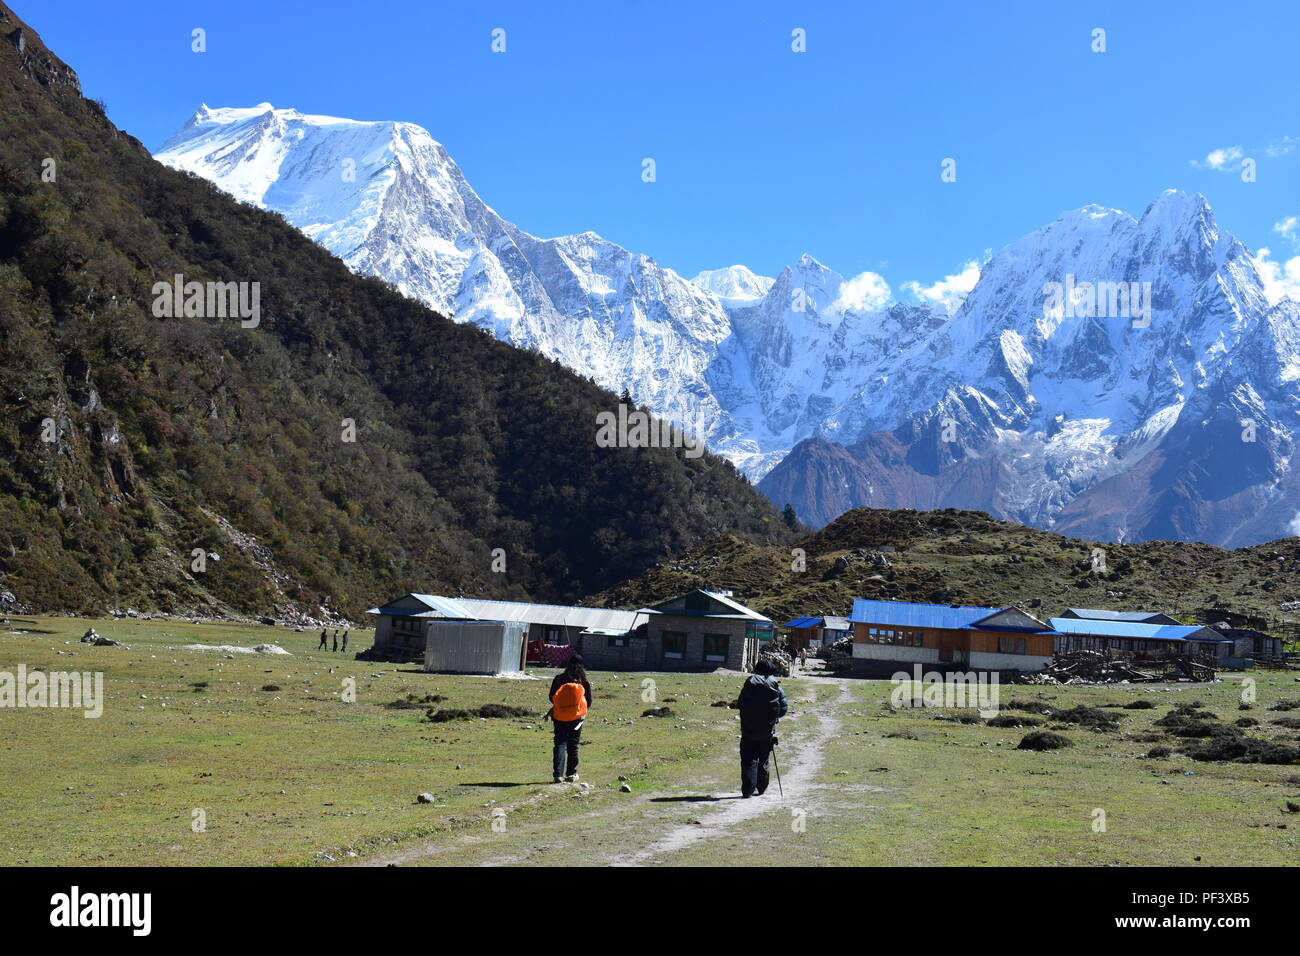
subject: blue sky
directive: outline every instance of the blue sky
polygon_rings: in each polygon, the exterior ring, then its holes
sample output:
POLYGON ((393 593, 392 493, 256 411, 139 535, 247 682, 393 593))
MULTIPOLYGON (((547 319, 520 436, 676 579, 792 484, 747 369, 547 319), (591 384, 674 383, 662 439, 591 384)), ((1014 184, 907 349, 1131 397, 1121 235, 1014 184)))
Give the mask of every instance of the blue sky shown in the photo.
POLYGON ((440 2, 436 0, 152 2, 148 0, 14 0, 14 7, 81 76, 87 95, 106 99, 111 118, 154 150, 199 106, 249 106, 264 101, 306 112, 417 122, 445 145, 483 199, 525 230, 545 237, 590 229, 685 274, 739 262, 771 276, 806 251, 842 273, 880 272, 897 291, 908 279, 928 283, 1052 220, 1063 210, 1094 202, 1139 214, 1162 189, 1173 187, 1206 194, 1223 228, 1280 259, 1297 255, 1284 221, 1300 214, 1300 112, 1295 73, 1300 4, 1008 2, 891 3, 651 2, 440 2), (1257 182, 1243 183, 1235 151, 1211 169, 1207 155, 1235 147, 1258 163, 1257 182), (207 53, 190 51, 194 27, 207 30, 207 53), (941 162, 956 159, 957 182, 941 182, 941 162), (806 30, 807 53, 791 51, 793 29, 806 30), (494 28, 506 30, 506 53, 490 50, 494 28), (642 182, 642 159, 656 161, 657 182, 642 182), (1092 53, 1093 29, 1105 29, 1106 53, 1092 53))

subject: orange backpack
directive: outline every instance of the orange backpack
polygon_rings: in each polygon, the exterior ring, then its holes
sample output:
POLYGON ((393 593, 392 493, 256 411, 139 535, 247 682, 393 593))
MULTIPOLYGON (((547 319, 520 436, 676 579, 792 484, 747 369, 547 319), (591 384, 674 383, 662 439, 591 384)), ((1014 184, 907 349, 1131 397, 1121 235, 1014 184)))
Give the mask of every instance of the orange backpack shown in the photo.
POLYGON ((552 698, 554 719, 558 721, 573 721, 585 717, 587 713, 587 705, 583 685, 574 682, 564 684, 559 687, 552 698))

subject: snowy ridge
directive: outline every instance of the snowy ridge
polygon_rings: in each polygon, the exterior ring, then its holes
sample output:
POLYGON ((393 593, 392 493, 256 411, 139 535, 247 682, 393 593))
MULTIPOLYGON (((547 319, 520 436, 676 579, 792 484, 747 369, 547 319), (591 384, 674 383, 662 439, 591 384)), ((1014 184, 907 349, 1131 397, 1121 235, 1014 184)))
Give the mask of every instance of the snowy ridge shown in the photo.
MULTIPOLYGON (((522 231, 481 201, 443 147, 416 125, 306 115, 261 104, 250 109, 200 109, 157 153, 158 160, 208 178, 231 195, 278 212, 359 272, 382 277, 433 308, 519 346, 536 349, 695 432, 757 481, 779 505, 790 499, 810 521, 833 518, 815 499, 826 486, 795 475, 808 439, 828 439, 850 448, 862 466, 851 504, 923 507, 959 502, 1031 524, 1098 535, 1201 534, 1211 541, 1282 534, 1300 505, 1288 506, 1300 370, 1300 307, 1287 299, 1270 308, 1249 250, 1219 228, 1204 198, 1167 190, 1138 217, 1096 205, 1074 210, 1001 250, 982 266, 973 290, 943 305, 899 303, 879 275, 845 277, 807 255, 770 279, 739 265, 702 272, 690 281, 591 232, 543 240, 522 231), (1210 440, 1238 467, 1179 471, 1210 440), (1235 444, 1248 417, 1260 438, 1241 455, 1235 444)), ((808 462, 828 460, 821 448, 808 462)))

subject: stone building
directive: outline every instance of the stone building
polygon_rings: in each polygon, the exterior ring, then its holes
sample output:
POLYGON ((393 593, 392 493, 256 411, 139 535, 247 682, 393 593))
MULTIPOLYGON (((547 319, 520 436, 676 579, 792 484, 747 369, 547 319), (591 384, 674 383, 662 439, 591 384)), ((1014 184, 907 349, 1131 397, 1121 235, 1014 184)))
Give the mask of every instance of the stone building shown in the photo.
POLYGON ((751 669, 758 656, 760 642, 774 638, 774 625, 771 620, 732 599, 728 592, 697 590, 639 610, 637 614, 646 616, 646 623, 627 633, 583 633, 581 640, 581 652, 588 669, 619 670, 702 671, 723 668, 741 671, 751 669))

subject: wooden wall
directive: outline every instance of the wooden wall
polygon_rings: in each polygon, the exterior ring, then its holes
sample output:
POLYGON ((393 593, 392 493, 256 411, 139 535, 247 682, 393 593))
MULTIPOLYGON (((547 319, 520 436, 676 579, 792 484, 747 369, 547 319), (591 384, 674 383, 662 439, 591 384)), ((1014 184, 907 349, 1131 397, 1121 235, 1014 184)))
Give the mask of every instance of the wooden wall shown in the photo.
MULTIPOLYGON (((1031 656, 1053 656, 1053 637, 1049 634, 918 627, 900 627, 888 625, 854 622, 853 629, 855 643, 880 643, 868 640, 868 629, 872 627, 922 633, 922 647, 938 649, 943 660, 956 651, 982 653, 1009 653, 998 651, 998 637, 1024 637, 1026 641, 1025 654, 1031 656)), ((910 646, 902 644, 895 646, 910 646)))

